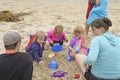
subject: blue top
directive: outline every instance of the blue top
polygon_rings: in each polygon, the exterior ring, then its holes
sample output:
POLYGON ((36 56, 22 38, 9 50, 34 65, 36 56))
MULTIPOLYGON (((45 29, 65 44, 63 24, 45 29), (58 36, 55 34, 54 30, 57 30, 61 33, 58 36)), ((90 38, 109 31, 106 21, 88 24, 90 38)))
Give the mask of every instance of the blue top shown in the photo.
POLYGON ((105 33, 100 35, 93 38, 90 46, 90 51, 88 55, 84 60, 84 63, 87 64, 92 64, 92 68, 91 71, 93 75, 99 78, 108 79, 115 79, 120 78, 120 38, 108 32, 105 33))
POLYGON ((107 10, 108 2, 110 1, 106 0, 100 0, 100 5, 98 6, 94 5, 92 9, 89 14, 88 21, 87 19, 87 24, 90 26, 93 21, 98 18, 108 18, 108 14, 107 10))
POLYGON ((41 61, 40 56, 43 52, 44 50, 45 49, 43 43, 41 47, 40 44, 37 42, 32 42, 30 46, 28 46, 28 49, 27 47, 26 52, 28 52, 28 53, 32 51, 33 54, 37 62, 41 61))

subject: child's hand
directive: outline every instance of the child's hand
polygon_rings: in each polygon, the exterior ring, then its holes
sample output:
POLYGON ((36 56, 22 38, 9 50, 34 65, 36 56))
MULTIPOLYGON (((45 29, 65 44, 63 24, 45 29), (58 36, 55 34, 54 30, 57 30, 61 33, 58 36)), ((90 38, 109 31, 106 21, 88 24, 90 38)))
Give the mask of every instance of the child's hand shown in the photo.
POLYGON ((37 64, 43 64, 43 61, 41 61, 37 64))
POLYGON ((49 42, 52 44, 53 44, 53 41, 49 42))
POLYGON ((84 64, 85 70, 85 72, 88 72, 90 69, 91 64, 84 64))
POLYGON ((74 53, 76 53, 76 51, 74 50, 71 51, 74 53))

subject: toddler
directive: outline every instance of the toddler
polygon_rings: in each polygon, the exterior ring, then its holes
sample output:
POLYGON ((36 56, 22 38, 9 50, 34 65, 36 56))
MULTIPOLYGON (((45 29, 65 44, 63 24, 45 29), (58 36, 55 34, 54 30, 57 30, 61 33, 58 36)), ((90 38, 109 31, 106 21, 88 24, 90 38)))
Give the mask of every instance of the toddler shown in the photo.
POLYGON ((63 45, 63 42, 66 41, 67 43, 68 39, 67 41, 66 36, 64 32, 63 31, 63 26, 61 25, 57 25, 57 27, 56 25, 54 29, 49 31, 47 35, 47 40, 50 45, 51 46, 52 46, 57 43, 59 43, 59 45, 63 45))
POLYGON ((45 49, 44 45, 45 46, 44 42, 45 43, 44 39, 45 37, 45 33, 43 31, 39 31, 35 34, 33 42, 26 48, 26 52, 30 53, 33 59, 33 61, 35 61, 40 64, 43 62, 40 57, 42 57, 43 52, 45 49))
POLYGON ((84 38, 83 38, 85 30, 84 32, 84 28, 78 26, 78 27, 75 28, 73 32, 74 35, 71 39, 68 47, 69 51, 68 50, 68 55, 74 58, 75 57, 75 53, 78 54, 79 53, 83 53, 87 54, 87 50, 88 48, 84 46, 84 38))

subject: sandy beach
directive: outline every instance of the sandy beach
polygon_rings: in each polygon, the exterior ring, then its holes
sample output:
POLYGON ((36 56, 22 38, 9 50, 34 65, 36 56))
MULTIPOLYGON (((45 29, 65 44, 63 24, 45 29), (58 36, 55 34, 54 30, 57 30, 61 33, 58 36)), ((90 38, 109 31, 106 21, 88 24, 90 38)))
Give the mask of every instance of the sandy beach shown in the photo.
MULTIPOLYGON (((0 53, 4 53, 5 49, 4 51, 3 41, 2 40, 4 32, 8 31, 9 30, 16 30, 21 33, 24 37, 24 39, 22 39, 22 43, 21 46, 20 51, 25 51, 25 45, 26 47, 28 40, 29 42, 29 36, 30 34, 34 34, 37 30, 42 30, 46 33, 51 29, 53 29, 56 25, 60 24, 64 26, 64 31, 67 35, 68 36, 72 36, 73 30, 76 26, 80 26, 84 27, 86 18, 85 17, 87 6, 87 0, 10 0, 12 1, 6 0, 0 0, 0 11, 6 10, 10 11, 14 13, 31 13, 20 17, 24 19, 22 21, 14 22, 7 22, 1 21, 0 24, 0 45, 1 43, 0 49, 0 53)), ((67 72, 67 73, 63 78, 63 80, 84 80, 83 75, 82 75, 79 67, 76 63, 75 60, 70 61, 70 62, 66 60, 67 54, 68 49, 67 48, 68 43, 66 43, 64 44, 64 48, 60 53, 59 51, 58 56, 51 58, 48 57, 49 54, 53 52, 50 50, 45 51, 42 59, 44 62, 44 64, 40 65, 34 65, 33 78, 33 80, 59 80, 59 78, 55 78, 51 76, 53 72, 54 72, 57 70, 61 70, 67 72), (58 69, 54 70, 51 70, 49 67, 49 63, 53 60, 55 60, 58 64, 58 69), (80 74, 80 78, 79 79, 75 79, 72 77, 76 74, 80 74)), ((110 0, 109 3, 108 9, 109 17, 112 21, 113 25, 110 30, 111 32, 116 34, 116 35, 120 36, 120 30, 119 26, 120 22, 120 0, 110 0)), ((88 47, 93 36, 90 30, 89 34, 87 42, 86 40, 86 44, 88 47)))

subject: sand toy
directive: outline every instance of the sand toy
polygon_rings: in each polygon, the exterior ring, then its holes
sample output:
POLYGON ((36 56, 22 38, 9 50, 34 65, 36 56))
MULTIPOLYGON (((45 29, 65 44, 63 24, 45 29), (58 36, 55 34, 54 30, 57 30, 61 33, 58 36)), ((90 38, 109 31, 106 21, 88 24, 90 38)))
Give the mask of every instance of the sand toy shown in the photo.
POLYGON ((72 57, 71 56, 67 56, 66 60, 69 61, 73 60, 72 59, 72 57))
POLYGON ((79 74, 75 74, 74 77, 76 79, 80 78, 80 75, 79 74))
POLYGON ((52 45, 52 50, 56 52, 59 52, 64 49, 63 48, 61 45, 54 45, 53 47, 52 45))
POLYGON ((51 53, 47 56, 50 58, 54 57, 58 55, 57 53, 51 53))
POLYGON ((57 69, 58 67, 58 66, 57 62, 53 60, 53 61, 50 62, 49 67, 51 69, 57 69))
POLYGON ((63 77, 68 73, 63 71, 59 70, 55 72, 51 75, 54 77, 58 77, 59 78, 63 77))

